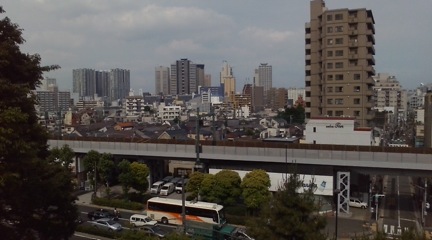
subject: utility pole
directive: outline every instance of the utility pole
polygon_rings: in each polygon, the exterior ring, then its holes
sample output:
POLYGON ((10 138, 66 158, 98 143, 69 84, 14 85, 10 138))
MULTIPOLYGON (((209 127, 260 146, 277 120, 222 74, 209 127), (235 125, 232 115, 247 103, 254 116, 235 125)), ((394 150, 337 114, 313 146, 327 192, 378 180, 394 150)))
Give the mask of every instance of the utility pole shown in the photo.
POLYGON ((199 124, 200 120, 199 108, 197 108, 196 113, 197 116, 196 121, 196 140, 195 144, 196 152, 196 158, 195 167, 197 171, 202 172, 202 167, 203 167, 200 161, 200 138, 199 134, 200 126, 199 124))
POLYGON ((182 221, 183 229, 183 233, 186 234, 186 220, 185 203, 185 185, 184 181, 185 175, 184 177, 184 172, 183 170, 181 175, 182 179, 182 221))
POLYGON ((215 116, 214 107, 215 106, 211 105, 211 109, 209 110, 211 110, 212 120, 212 128, 211 126, 212 132, 212 144, 213 146, 216 145, 216 141, 215 128, 215 116))

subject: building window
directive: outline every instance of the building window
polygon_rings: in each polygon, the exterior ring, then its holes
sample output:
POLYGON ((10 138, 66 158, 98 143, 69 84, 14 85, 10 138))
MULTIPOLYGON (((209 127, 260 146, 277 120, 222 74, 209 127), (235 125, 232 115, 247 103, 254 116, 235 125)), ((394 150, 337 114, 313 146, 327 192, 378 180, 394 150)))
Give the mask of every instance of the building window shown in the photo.
POLYGON ((355 117, 360 116, 360 111, 354 111, 354 116, 357 116, 355 117))
POLYGON ((333 104, 333 99, 327 99, 327 104, 333 104))
POLYGON ((335 44, 343 44, 343 38, 336 38, 335 40, 335 44))
POLYGON ((333 75, 327 75, 327 79, 328 81, 332 81, 333 79, 333 75))
POLYGON ((354 86, 354 92, 360 92, 361 87, 359 86, 354 86))
POLYGON ((335 104, 338 105, 343 105, 343 99, 341 98, 337 99, 335 99, 335 104))
POLYGON ((360 80, 360 74, 354 74, 353 77, 354 80, 360 80))
POLYGON ((332 33, 333 31, 333 27, 327 27, 327 33, 332 33))
POLYGON ((336 74, 335 76, 335 80, 344 80, 343 74, 336 74))
POLYGON ((343 32, 343 26, 336 26, 335 28, 335 32, 343 32))
POLYGON ((327 116, 333 116, 333 111, 327 111, 327 116))
POLYGON ((360 103, 360 98, 354 98, 353 103, 357 105, 361 104, 360 103))
POLYGON ((336 62, 335 64, 335 68, 343 68, 343 62, 336 62))
POLYGON ((313 132, 316 132, 316 127, 313 127, 313 132))
POLYGON ((343 111, 335 111, 335 115, 336 117, 341 116, 343 116, 343 111))
POLYGON ((333 87, 327 87, 327 92, 329 93, 333 92, 333 87))
POLYGON ((327 51, 327 57, 332 57, 333 55, 333 51, 327 51))
POLYGON ((343 87, 341 86, 337 86, 339 87, 335 87, 335 92, 340 92, 338 93, 343 92, 343 87))
POLYGON ((335 20, 343 20, 343 14, 335 14, 335 20))
POLYGON ((327 39, 327 45, 333 45, 333 39, 327 39))
POLYGON ((333 20, 333 16, 331 15, 327 15, 327 21, 332 21, 333 20))
POLYGON ((327 63, 327 69, 332 69, 333 67, 333 63, 327 63))
POLYGON ((336 50, 335 52, 335 56, 343 56, 344 52, 343 50, 336 50))

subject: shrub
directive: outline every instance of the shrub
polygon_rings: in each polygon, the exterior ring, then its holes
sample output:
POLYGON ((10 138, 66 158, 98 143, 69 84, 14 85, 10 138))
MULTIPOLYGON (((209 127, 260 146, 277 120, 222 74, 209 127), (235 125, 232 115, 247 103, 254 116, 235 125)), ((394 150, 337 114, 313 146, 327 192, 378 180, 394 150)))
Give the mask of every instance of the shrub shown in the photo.
POLYGON ((144 204, 142 203, 128 201, 117 199, 97 198, 93 198, 92 201, 92 203, 96 205, 109 207, 116 208, 132 210, 143 210, 144 208, 144 204))

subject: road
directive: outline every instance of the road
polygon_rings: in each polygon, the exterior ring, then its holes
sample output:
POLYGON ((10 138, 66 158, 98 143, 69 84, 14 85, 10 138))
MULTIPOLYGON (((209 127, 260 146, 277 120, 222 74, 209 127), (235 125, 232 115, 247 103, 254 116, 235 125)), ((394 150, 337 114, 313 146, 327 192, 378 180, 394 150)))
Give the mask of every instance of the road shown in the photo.
POLYGON ((412 196, 412 181, 411 177, 403 176, 386 176, 384 179, 384 193, 385 197, 383 198, 379 207, 383 207, 380 211, 382 219, 382 230, 390 237, 400 235, 404 231, 411 229, 416 230, 416 226, 418 219, 415 212, 414 203, 412 196))

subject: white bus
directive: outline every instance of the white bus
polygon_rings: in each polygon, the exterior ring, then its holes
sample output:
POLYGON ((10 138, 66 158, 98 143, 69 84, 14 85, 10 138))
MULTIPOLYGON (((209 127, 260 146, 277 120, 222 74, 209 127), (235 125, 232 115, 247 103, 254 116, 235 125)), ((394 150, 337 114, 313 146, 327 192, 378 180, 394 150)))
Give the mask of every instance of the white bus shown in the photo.
MULTIPOLYGON (((156 197, 147 200, 147 215, 153 219, 161 222, 165 224, 171 224, 182 225, 182 200, 156 197)), ((193 221, 210 223, 215 224, 224 224, 226 220, 223 206, 215 203, 204 202, 198 201, 185 201, 185 210, 186 220, 193 221)))

